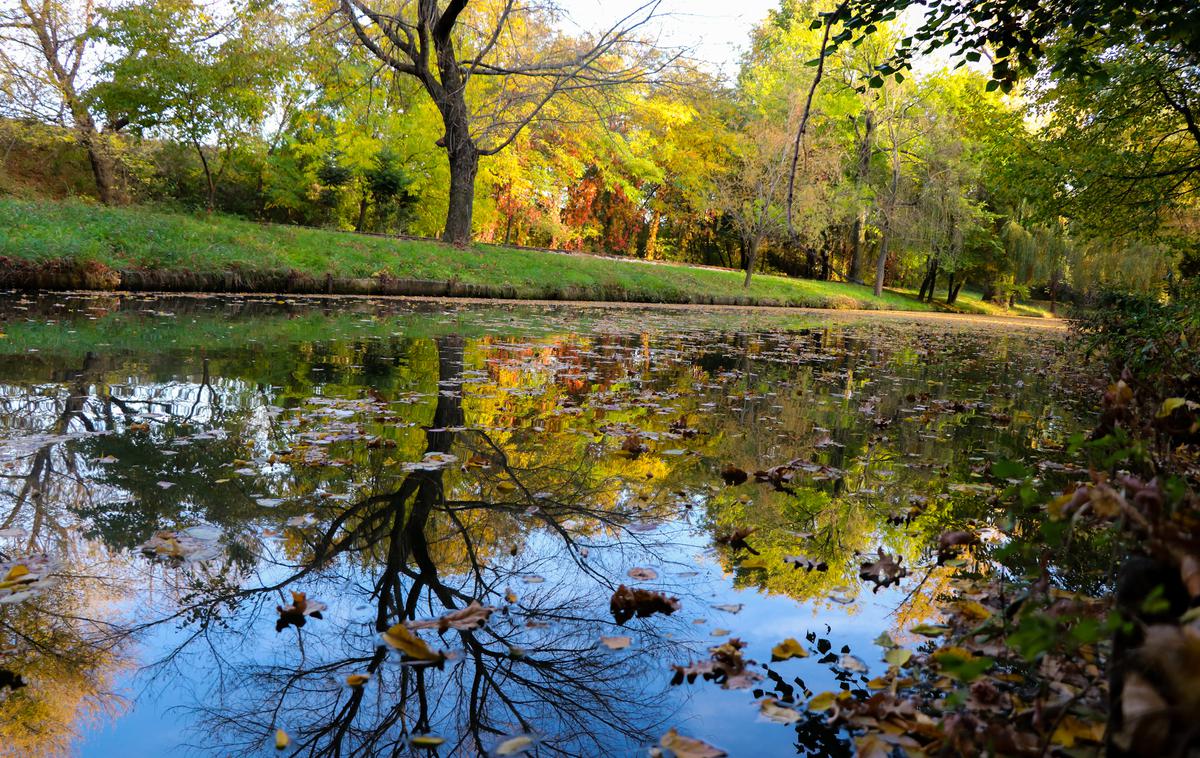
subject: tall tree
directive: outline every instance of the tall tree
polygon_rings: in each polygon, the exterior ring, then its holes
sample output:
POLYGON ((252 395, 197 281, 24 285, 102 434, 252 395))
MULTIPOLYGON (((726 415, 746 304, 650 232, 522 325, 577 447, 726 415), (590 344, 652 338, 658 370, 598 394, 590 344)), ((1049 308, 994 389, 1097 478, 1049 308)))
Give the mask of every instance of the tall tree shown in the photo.
POLYGON ((0 5, 0 111, 8 115, 70 126, 87 153, 99 197, 106 205, 121 202, 125 197, 118 178, 113 137, 127 122, 117 118, 100 127, 88 106, 85 80, 90 44, 100 18, 100 9, 93 0, 4 0, 0 5))
POLYGON ((660 0, 646 2, 599 34, 577 39, 566 35, 556 26, 553 5, 542 1, 498 0, 468 12, 466 0, 399 0, 340 0, 340 13, 357 41, 394 72, 417 79, 440 113, 445 131, 438 145, 446 150, 450 168, 450 190, 443 240, 461 245, 471 240, 474 192, 480 157, 495 154, 511 144, 525 127, 538 120, 551 100, 562 93, 579 98, 618 86, 647 82, 666 67, 673 56, 663 56, 641 33, 657 16, 660 0))

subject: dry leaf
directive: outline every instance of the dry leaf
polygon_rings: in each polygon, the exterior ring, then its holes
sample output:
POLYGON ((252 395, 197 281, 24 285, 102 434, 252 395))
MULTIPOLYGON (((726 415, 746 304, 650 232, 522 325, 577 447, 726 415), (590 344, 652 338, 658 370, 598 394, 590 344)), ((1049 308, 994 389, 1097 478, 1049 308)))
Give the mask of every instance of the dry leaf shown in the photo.
POLYGON ((422 639, 409 630, 405 624, 401 623, 391 627, 381 635, 384 642, 395 649, 400 650, 403 654, 412 659, 434 663, 442 661, 445 656, 441 653, 432 651, 422 639))
POLYGON ((720 758, 727 755, 727 753, 700 740, 681 735, 672 727, 668 732, 660 738, 660 746, 670 751, 678 758, 720 758))
POLYGON ((640 617, 647 617, 656 613, 671 614, 680 608, 680 604, 677 598, 667 596, 662 593, 626 587, 622 583, 614 593, 610 601, 610 610, 617 624, 622 625, 635 616, 640 617))
POLYGON ((461 631, 469 631, 477 629, 485 624, 489 617, 497 609, 487 606, 483 606, 477 601, 472 601, 467 607, 452 612, 435 619, 405 622, 408 628, 414 630, 436 628, 439 632, 444 632, 452 628, 461 631))
POLYGON ((787 660, 793 658, 803 658, 809 655, 808 651, 798 641, 793 638, 788 638, 772 648, 772 659, 778 661, 787 660))

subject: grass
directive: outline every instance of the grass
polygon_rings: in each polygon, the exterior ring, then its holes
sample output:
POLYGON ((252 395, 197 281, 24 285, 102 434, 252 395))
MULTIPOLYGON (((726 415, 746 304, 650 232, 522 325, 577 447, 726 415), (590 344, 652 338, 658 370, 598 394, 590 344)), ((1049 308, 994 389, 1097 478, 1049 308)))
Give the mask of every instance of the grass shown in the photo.
MULTIPOLYGON (((935 290, 933 307, 964 313, 993 316, 1018 316, 1036 318, 1058 318, 1051 312, 1048 301, 1018 302, 1011 308, 984 299, 981 291, 964 288, 959 293, 954 305, 948 307, 945 302, 946 290, 935 290)), ((916 298, 917 289, 897 288, 896 293, 916 298)))
POLYGON ((200 274, 235 272, 246 277, 295 272, 315 277, 364 278, 379 276, 511 287, 520 298, 560 297, 587 292, 591 299, 606 299, 619 292, 627 300, 653 302, 691 302, 705 298, 748 298, 751 303, 817 307, 926 311, 938 309, 902 292, 887 291, 877 299, 867 286, 764 275, 756 276, 749 289, 743 289, 741 272, 673 264, 659 265, 594 256, 561 254, 482 245, 459 248, 431 241, 402 240, 299 227, 263 224, 219 215, 166 213, 142 207, 111 208, 75 201, 58 202, 0 199, 0 256, 36 266, 99 264, 113 270, 183 271, 200 274))

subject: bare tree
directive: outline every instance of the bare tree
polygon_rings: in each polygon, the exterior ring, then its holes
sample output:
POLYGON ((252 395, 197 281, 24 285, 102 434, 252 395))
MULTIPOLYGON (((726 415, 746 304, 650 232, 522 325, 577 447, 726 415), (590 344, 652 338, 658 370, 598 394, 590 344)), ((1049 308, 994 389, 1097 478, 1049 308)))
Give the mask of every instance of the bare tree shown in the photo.
POLYGON ((395 72, 416 78, 439 110, 446 131, 437 144, 446 150, 451 175, 444 241, 460 244, 470 242, 474 185, 480 156, 495 154, 509 145, 525 127, 542 118, 548 103, 558 95, 583 97, 622 85, 649 83, 679 55, 667 55, 643 33, 658 15, 660 0, 648 0, 599 34, 571 37, 557 29, 558 12, 546 0, 504 0, 465 14, 467 0, 340 0, 340 12, 358 43, 395 72))
POLYGON ((9 115, 69 125, 74 129, 81 145, 86 149, 100 199, 107 204, 121 202, 123 195, 118 180, 110 136, 125 126, 124 120, 117 120, 100 128, 88 107, 81 82, 90 36, 98 23, 99 10, 93 0, 5 0, 0 5, 0 106, 9 115))

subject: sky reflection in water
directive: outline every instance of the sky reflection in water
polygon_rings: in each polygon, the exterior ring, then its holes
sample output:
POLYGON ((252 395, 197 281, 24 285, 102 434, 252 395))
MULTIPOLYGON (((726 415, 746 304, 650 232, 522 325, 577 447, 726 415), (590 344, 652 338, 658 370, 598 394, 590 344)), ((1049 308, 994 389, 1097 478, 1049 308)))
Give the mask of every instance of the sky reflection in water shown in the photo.
POLYGON ((781 725, 759 715, 763 696, 798 705, 814 692, 862 687, 868 678, 846 654, 880 669, 879 632, 916 645, 908 627, 937 619, 933 598, 948 585, 950 569, 932 569, 932 546, 948 518, 987 514, 981 473, 989 460, 1037 455, 1044 461, 1085 419, 1053 381, 1060 339, 1057 334, 818 315, 318 300, 13 298, 5 306, 0 356, 0 543, 6 561, 45 551, 57 564, 56 585, 33 598, 0 607, 0 666, 26 686, 0 690, 4 741, 19 752, 125 756, 130 750, 215 755, 273 754, 277 728, 300 754, 431 754, 408 743, 414 733, 440 736, 442 755, 482 753, 525 733, 539 755, 638 755, 672 727, 736 754, 828 753, 846 749, 818 717, 781 725), (380 631, 403 619, 435 619, 474 600, 497 609, 481 629, 418 632, 433 650, 449 653, 441 666, 412 666, 381 642, 380 631), (741 639, 756 682, 742 690, 703 680, 671 686, 672 666, 701 661, 729 638, 741 639), (619 583, 679 598, 679 611, 615 624, 608 601, 619 583), (858 571, 882 547, 911 571, 899 584, 873 592, 858 571), (293 591, 328 606, 320 617, 275 631, 293 591), (789 636, 805 644, 809 657, 771 663, 771 648, 789 636), (791 462, 790 481, 755 483, 752 472, 791 462), (714 544, 740 527, 757 554, 714 544), (726 487, 719 472, 729 464, 751 472, 751 482, 726 487), (628 649, 610 650, 600 638, 630 636, 628 649), (352 673, 371 676, 361 688, 346 685, 352 673), (157 533, 157 554, 140 548, 157 533))

